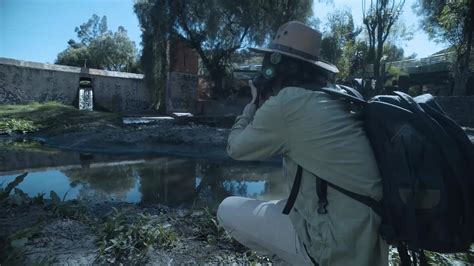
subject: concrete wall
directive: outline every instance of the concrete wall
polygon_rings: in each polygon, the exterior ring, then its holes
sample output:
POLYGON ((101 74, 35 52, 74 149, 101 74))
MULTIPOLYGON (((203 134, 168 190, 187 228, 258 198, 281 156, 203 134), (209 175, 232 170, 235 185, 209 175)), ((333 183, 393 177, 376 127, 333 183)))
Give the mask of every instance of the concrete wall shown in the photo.
POLYGON ((29 62, 4 58, 0 58, 0 104, 24 104, 35 102, 58 101, 65 104, 72 105, 77 96, 80 76, 86 76, 91 77, 93 81, 94 97, 94 103, 112 112, 131 113, 139 113, 150 109, 150 94, 146 87, 143 75, 130 73, 117 72, 92 69, 83 69, 75 67, 29 62))
POLYGON ((474 128, 474 96, 461 96, 463 97, 455 96, 437 96, 436 100, 447 114, 455 121, 462 126, 474 128))

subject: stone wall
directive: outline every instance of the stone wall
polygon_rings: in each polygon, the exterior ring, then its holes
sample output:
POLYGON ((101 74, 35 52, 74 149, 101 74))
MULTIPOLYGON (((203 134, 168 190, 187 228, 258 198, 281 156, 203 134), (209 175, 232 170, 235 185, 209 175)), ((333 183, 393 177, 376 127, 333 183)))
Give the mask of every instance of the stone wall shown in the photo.
POLYGON ((139 113, 150 109, 150 95, 147 89, 142 75, 138 74, 89 69, 49 64, 22 61, 4 58, 0 58, 0 104, 24 104, 35 102, 58 101, 64 104, 73 105, 77 100, 79 81, 79 77, 84 76, 92 78, 94 98, 94 103, 99 106, 105 109, 113 112, 128 113, 139 113))
POLYGON ((474 96, 437 96, 436 100, 447 114, 461 126, 474 128, 474 96))
POLYGON ((170 72, 168 78, 167 84, 166 99, 167 113, 178 112, 186 112, 195 113, 196 109, 198 94, 198 89, 199 79, 198 75, 175 72, 170 72))

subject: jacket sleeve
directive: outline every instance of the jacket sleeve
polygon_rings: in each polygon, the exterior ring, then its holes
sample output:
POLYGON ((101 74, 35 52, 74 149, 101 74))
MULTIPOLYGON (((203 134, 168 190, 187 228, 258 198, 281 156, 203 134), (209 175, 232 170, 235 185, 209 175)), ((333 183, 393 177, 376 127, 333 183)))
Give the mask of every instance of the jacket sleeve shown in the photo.
POLYGON ((234 159, 239 160, 260 160, 268 158, 275 155, 280 155, 287 152, 286 134, 286 130, 283 125, 284 123, 280 105, 277 97, 271 97, 256 111, 255 104, 249 104, 245 107, 242 115, 238 116, 234 125, 232 128, 228 139, 227 150, 228 155, 234 159))

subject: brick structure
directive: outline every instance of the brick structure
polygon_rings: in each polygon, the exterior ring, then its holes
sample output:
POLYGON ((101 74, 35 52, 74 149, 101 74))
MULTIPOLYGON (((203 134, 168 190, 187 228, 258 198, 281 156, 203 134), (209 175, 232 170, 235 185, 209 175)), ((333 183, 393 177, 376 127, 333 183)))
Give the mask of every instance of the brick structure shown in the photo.
POLYGON ((178 37, 175 37, 170 46, 170 72, 177 72, 197 75, 199 66, 199 55, 194 49, 189 47, 189 46, 185 41, 178 37))

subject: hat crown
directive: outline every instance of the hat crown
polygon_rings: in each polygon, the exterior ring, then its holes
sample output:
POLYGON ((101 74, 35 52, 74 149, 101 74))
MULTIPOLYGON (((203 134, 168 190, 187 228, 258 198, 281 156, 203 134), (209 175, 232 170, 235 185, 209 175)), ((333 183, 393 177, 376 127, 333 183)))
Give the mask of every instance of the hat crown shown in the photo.
POLYGON ((320 32, 300 22, 295 21, 291 21, 280 26, 275 37, 271 43, 270 42, 270 47, 280 47, 286 50, 293 51, 296 53, 306 55, 307 59, 317 60, 319 56, 322 36, 320 32))
POLYGON ((300 22, 295 21, 291 21, 284 24, 279 28, 275 37, 267 48, 250 48, 254 51, 268 53, 278 53, 301 60, 306 61, 331 72, 335 74, 339 72, 336 66, 330 63, 320 60, 319 56, 321 44, 322 34, 318 31, 300 22))

